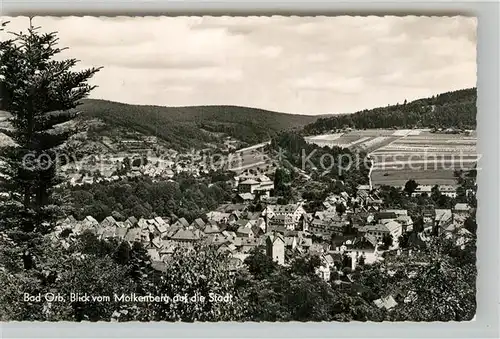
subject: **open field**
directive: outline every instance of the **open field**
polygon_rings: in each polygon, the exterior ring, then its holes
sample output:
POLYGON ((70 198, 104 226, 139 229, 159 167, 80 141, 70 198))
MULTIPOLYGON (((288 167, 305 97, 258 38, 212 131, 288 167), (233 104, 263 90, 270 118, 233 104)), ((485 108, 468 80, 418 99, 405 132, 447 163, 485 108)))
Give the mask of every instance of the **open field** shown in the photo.
POLYGON ((309 142, 324 145, 350 148, 352 150, 361 150, 369 153, 374 164, 371 177, 373 186, 384 185, 403 185, 408 179, 414 179, 423 184, 455 184, 455 179, 452 172, 456 169, 468 169, 473 168, 478 159, 476 147, 477 135, 475 131, 465 134, 430 133, 430 129, 406 130, 369 129, 352 131, 341 134, 316 136, 312 138, 305 138, 309 142))
POLYGON ((371 178, 374 186, 388 185, 393 186, 403 186, 408 180, 413 179, 422 185, 452 185, 456 184, 456 180, 453 175, 453 171, 449 170, 431 170, 421 171, 388 170, 384 171, 373 171, 371 178), (385 177, 384 174, 388 174, 385 177))

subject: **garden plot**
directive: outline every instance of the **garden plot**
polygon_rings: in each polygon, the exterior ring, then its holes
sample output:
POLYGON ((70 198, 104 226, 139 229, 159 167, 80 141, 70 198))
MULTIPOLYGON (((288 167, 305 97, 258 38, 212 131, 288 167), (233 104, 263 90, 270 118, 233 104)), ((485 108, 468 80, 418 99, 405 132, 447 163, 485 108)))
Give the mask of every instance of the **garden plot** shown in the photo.
MULTIPOLYGON (((457 169, 467 170, 474 167, 478 160, 476 144, 476 138, 472 136, 458 135, 434 134, 423 131, 418 135, 407 134, 398 138, 392 142, 375 150, 371 154, 374 163, 371 178, 374 185, 388 184, 393 185, 401 185, 411 178, 423 183, 430 184, 454 184, 453 171, 457 169)), ((403 135, 407 131, 399 131, 398 135, 403 135)))

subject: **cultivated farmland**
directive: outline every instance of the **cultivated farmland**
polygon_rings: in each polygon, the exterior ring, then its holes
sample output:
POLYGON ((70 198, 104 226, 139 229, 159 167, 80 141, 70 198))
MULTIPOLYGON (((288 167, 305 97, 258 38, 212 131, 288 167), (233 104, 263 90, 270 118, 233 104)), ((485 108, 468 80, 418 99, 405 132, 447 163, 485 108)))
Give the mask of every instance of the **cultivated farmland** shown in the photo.
POLYGON ((353 150, 362 150, 368 153, 374 164, 371 174, 371 178, 373 186, 384 185, 404 185, 407 180, 414 179, 423 184, 455 184, 453 173, 457 168, 466 170, 472 168, 478 160, 476 148, 477 137, 475 131, 466 134, 432 133, 428 129, 408 130, 396 130, 370 129, 368 130, 357 130, 335 135, 323 135, 305 138, 308 142, 317 144, 321 146, 333 146, 349 148, 353 150))

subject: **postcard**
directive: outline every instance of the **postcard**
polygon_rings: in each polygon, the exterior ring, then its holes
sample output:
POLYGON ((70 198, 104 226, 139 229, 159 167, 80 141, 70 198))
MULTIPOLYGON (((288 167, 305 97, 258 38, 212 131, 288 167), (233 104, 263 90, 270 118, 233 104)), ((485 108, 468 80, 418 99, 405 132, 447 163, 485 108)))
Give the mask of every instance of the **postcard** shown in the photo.
POLYGON ((472 321, 476 312, 476 180, 480 156, 476 149, 476 18, 461 16, 328 16, 24 17, 2 17, 0 45, 0 321, 102 321, 227 322, 472 321))

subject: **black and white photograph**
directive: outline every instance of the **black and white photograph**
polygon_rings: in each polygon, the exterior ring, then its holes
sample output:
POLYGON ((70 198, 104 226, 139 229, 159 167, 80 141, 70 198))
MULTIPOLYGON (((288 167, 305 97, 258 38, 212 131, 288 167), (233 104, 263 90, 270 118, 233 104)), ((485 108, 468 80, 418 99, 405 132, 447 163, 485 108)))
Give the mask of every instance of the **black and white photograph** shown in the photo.
POLYGON ((0 322, 348 322, 464 322, 476 320, 477 177, 481 174, 481 155, 476 148, 477 84, 476 67, 477 19, 471 16, 273 16, 32 16, 2 16, 0 22, 0 322))

